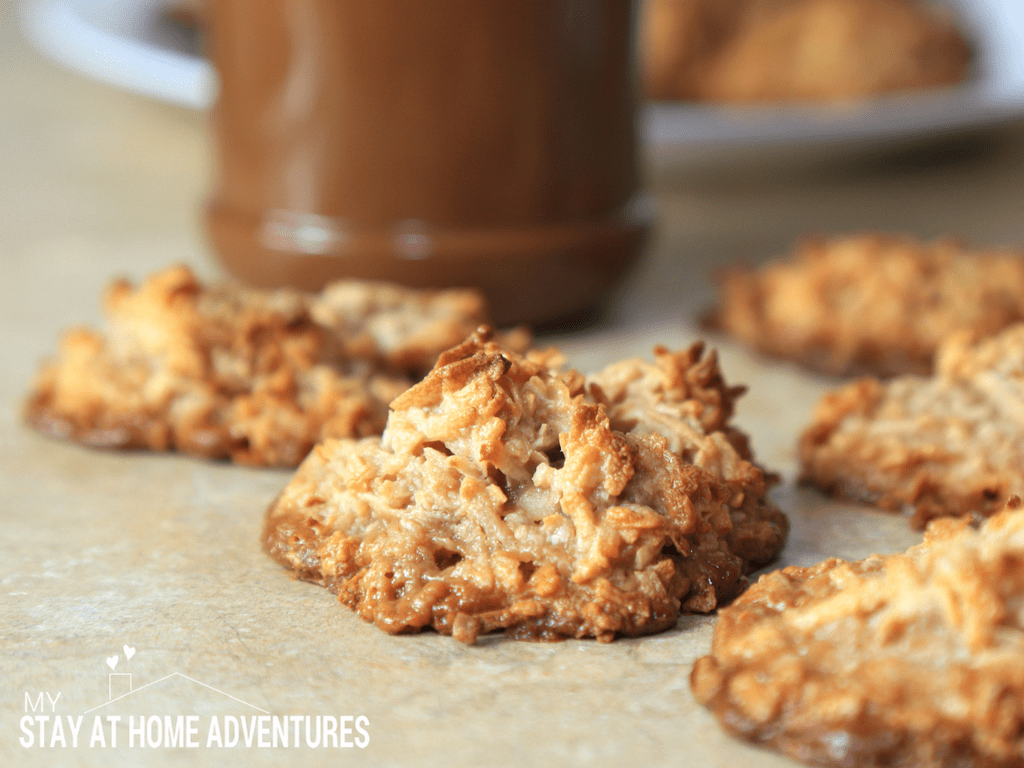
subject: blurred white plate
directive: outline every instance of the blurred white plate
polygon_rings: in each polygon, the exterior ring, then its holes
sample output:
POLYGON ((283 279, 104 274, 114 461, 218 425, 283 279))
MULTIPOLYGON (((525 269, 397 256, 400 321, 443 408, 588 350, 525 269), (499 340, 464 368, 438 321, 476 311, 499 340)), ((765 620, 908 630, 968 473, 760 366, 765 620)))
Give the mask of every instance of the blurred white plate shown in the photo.
MULTIPOLYGON (((886 140, 977 128, 1024 117, 1024 0, 949 0, 975 45, 974 75, 970 81, 957 87, 927 92, 915 92, 826 106, 783 105, 730 107, 681 103, 652 103, 643 108, 645 141, 657 148, 713 148, 802 143, 838 143, 855 140, 886 140)), ((96 79, 149 96, 193 108, 206 108, 215 99, 216 79, 210 65, 196 52, 196 43, 163 14, 170 0, 24 0, 20 7, 23 30, 36 47, 54 60, 96 79)))
POLYGON ((167 0, 23 0, 20 6, 20 21, 26 36, 43 53, 58 62, 85 75, 118 87, 191 108, 206 108, 215 98, 216 78, 209 63, 198 53, 195 39, 169 21, 164 11, 171 3, 167 0))

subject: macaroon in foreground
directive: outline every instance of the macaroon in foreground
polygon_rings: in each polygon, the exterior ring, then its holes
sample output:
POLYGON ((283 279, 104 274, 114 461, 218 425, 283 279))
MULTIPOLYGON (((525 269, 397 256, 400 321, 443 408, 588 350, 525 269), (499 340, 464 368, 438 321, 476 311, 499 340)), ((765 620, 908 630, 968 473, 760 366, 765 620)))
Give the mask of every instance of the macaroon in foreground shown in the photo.
POLYGON ((938 520, 926 531, 925 542, 900 555, 874 556, 855 563, 832 559, 810 568, 791 567, 764 576, 718 616, 711 654, 697 660, 690 677, 695 698, 710 709, 729 732, 811 764, 839 766, 901 766, 905 768, 1018 768, 1024 760, 1024 617, 1021 610, 1024 580, 1024 512, 1017 497, 976 531, 966 521, 938 520))
POLYGON ((673 627, 681 611, 709 612, 732 599, 746 585, 745 574, 777 557, 789 528, 785 516, 766 499, 766 476, 752 461, 746 438, 728 423, 741 388, 725 385, 713 354, 705 356, 701 344, 677 353, 656 349, 656 365, 630 359, 590 377, 560 369, 556 352, 517 354, 492 342, 486 329, 443 355, 429 376, 394 400, 382 437, 325 441, 314 449, 267 514, 263 542, 270 555, 301 577, 327 587, 364 619, 393 634, 429 627, 471 644, 481 634, 503 629, 513 638, 537 640, 592 636, 604 641, 673 627))

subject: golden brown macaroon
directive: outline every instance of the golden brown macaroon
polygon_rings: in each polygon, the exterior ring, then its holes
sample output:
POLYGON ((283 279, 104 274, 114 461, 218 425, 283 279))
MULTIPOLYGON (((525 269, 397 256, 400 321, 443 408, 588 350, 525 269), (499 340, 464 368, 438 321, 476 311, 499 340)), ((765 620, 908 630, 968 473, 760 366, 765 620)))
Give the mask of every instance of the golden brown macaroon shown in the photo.
POLYGON ((700 84, 706 77, 710 67, 733 34, 739 18, 748 4, 748 0, 644 0, 640 19, 639 40, 639 52, 644 89, 648 98, 672 100, 695 100, 700 98, 700 84))
POLYGON ((871 234, 802 241, 790 257, 758 268, 734 267, 720 275, 720 299, 709 323, 759 352, 793 361, 818 372, 839 375, 871 373, 882 376, 930 372, 936 348, 951 333, 966 328, 984 337, 1024 318, 1024 259, 1020 251, 974 249, 948 237, 926 242, 899 235, 871 234))
POLYGON ((643 19, 641 45, 647 93, 652 98, 720 102, 833 101, 889 92, 954 84, 967 78, 971 51, 945 11, 917 0, 648 0, 643 19))
POLYGON ((626 361, 588 379, 575 371, 560 372, 555 351, 517 355, 479 334, 443 355, 429 376, 395 400, 383 436, 356 440, 328 440, 314 448, 267 514, 263 543, 271 555, 302 578, 324 585, 366 620, 393 634, 429 627, 471 644, 481 634, 503 629, 513 638, 537 640, 592 636, 602 641, 673 627, 681 611, 708 612, 731 599, 745 586, 745 574, 777 557, 787 533, 786 517, 767 500, 765 476, 750 460, 745 437, 727 424, 740 389, 724 385, 714 355, 703 356, 701 345, 673 354, 659 348, 656 364, 626 361))
POLYGON ((107 331, 73 330, 63 337, 57 359, 42 366, 27 404, 27 419, 42 432, 95 446, 179 451, 211 458, 229 458, 243 464, 295 466, 322 437, 380 434, 386 420, 387 404, 427 371, 440 352, 461 340, 485 319, 483 299, 473 291, 422 292, 380 284, 345 282, 328 287, 321 296, 291 290, 261 291, 226 285, 203 286, 186 267, 175 267, 156 274, 138 288, 119 280, 108 289, 105 304, 107 331))
POLYGON ((924 542, 905 553, 850 562, 832 559, 810 568, 791 567, 764 576, 718 616, 710 655, 697 660, 690 677, 695 698, 710 709, 729 732, 811 764, 841 766, 901 766, 905 768, 1018 768, 1024 759, 1024 569, 1024 513, 1017 499, 976 531, 965 521, 939 520, 928 529, 924 542))
POLYGON ((886 382, 864 378, 826 394, 816 407, 813 420, 802 434, 799 447, 803 481, 836 496, 875 504, 885 509, 904 512, 918 528, 935 516, 974 514, 987 516, 999 510, 1011 495, 1024 496, 1024 324, 1017 324, 990 338, 976 342, 967 331, 953 336, 941 347, 933 377, 905 376, 886 382))

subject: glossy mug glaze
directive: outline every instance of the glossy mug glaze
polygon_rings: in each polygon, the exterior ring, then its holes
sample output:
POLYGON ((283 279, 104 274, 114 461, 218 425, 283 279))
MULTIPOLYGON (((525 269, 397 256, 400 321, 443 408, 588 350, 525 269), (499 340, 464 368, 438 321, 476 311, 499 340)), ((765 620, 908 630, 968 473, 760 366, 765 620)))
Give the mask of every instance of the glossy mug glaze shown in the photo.
POLYGON ((208 7, 212 55, 221 83, 214 115, 214 143, 219 167, 206 218, 215 253, 229 270, 255 285, 315 288, 340 277, 391 280, 419 287, 476 286, 484 291, 499 323, 553 321, 590 308, 613 284, 641 249, 650 216, 638 186, 633 2, 625 0, 213 0, 208 7))

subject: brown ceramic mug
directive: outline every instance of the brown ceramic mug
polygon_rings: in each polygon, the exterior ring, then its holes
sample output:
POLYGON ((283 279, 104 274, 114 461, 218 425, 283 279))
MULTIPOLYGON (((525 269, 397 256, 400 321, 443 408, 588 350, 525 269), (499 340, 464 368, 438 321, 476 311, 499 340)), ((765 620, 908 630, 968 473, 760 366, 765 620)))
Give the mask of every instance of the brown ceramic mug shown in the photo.
POLYGON ((639 253, 648 221, 638 186, 634 54, 634 4, 628 0, 213 0, 209 5, 212 56, 221 82, 213 123, 219 171, 206 219, 215 250, 227 269, 259 286, 293 285, 311 290, 340 277, 390 280, 421 287, 477 286, 487 294, 497 323, 552 321, 591 307, 639 253))

